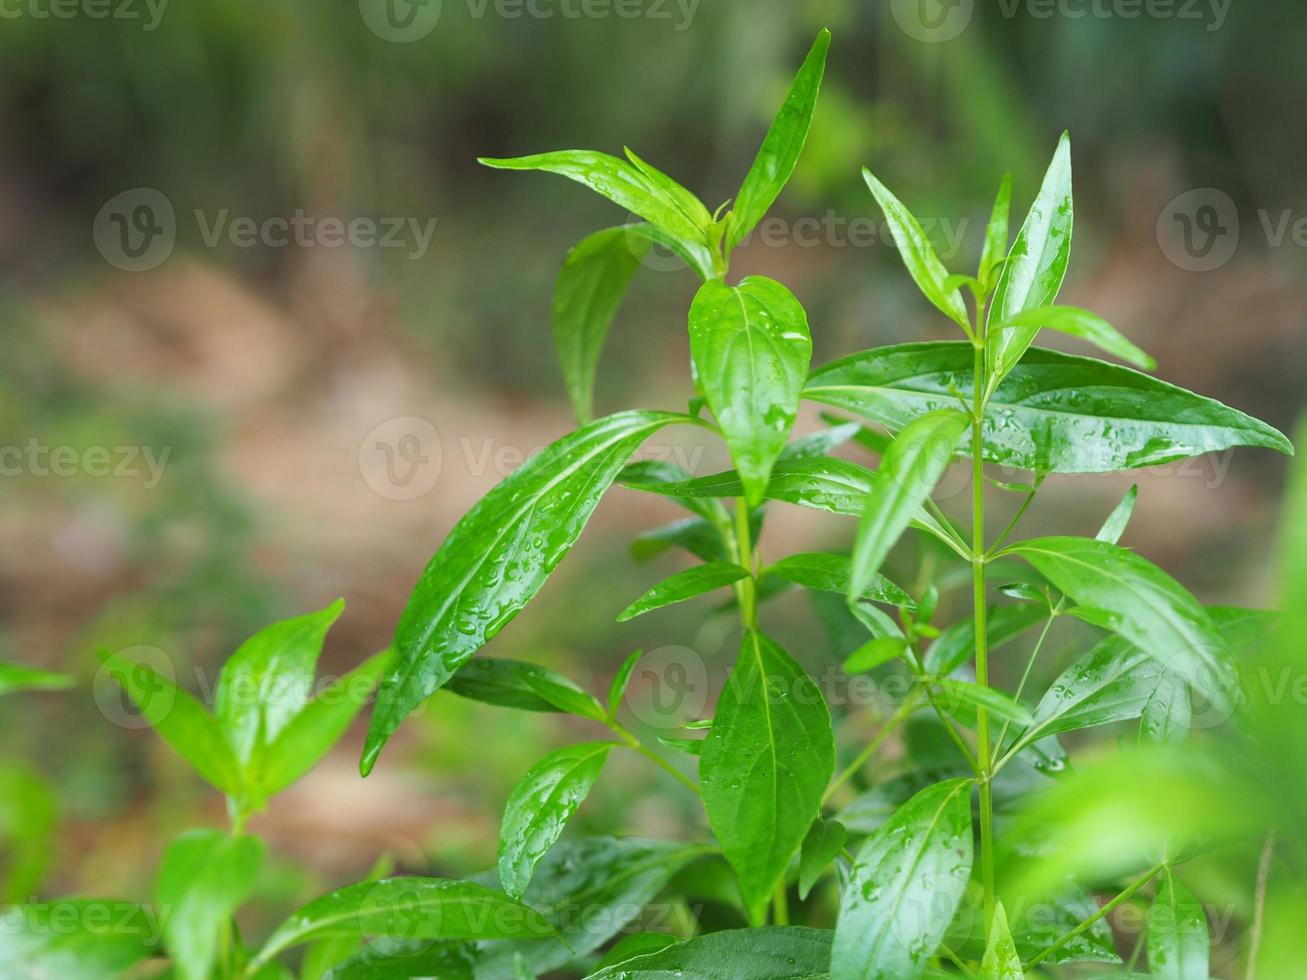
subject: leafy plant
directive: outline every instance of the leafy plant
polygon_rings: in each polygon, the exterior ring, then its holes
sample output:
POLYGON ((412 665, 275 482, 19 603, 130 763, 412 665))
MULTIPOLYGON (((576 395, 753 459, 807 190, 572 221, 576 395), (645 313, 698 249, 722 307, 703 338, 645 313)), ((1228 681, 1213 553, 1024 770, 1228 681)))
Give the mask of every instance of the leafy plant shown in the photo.
MULTIPOLYGON (((1093 962, 1130 974, 1144 955, 1155 976, 1207 976, 1211 954, 1206 918, 1179 870, 1201 852, 1211 826, 1150 812, 1112 841, 1099 836, 1147 776, 1182 791, 1177 804, 1206 805, 1204 771, 1220 786, 1239 785, 1225 749, 1186 753, 1194 696, 1245 732, 1280 723, 1249 700, 1239 664, 1263 613, 1205 606, 1159 567, 1120 545, 1138 494, 1134 488, 1092 537, 1013 538, 1049 475, 1131 470, 1241 445, 1293 452, 1277 430, 1238 411, 1114 363, 1034 347, 1042 329, 1059 331, 1143 369, 1154 362, 1098 315, 1056 303, 1070 257, 1073 217, 1070 140, 1064 136, 1015 240, 1009 234, 1011 179, 1002 181, 975 275, 949 273, 910 210, 869 170, 863 175, 923 296, 961 332, 961 340, 874 348, 813 369, 810 323, 797 296, 767 276, 730 282, 731 257, 785 187, 808 133, 831 38, 821 32, 736 197, 715 209, 633 152, 563 151, 482 162, 494 168, 554 172, 591 188, 642 220, 588 236, 566 259, 555 293, 553 328, 563 375, 580 427, 525 463, 462 518, 420 577, 387 650, 349 675, 379 685, 360 768, 366 777, 406 716, 440 689, 509 709, 574 714, 601 736, 548 753, 526 772, 504 809, 497 870, 469 881, 392 877, 348 886, 305 905, 256 950, 246 949, 230 917, 248 896, 264 851, 244 820, 311 767, 344 730, 362 702, 308 697, 320 644, 341 606, 268 627, 227 661, 214 713, 145 667, 111 656, 105 661, 157 732, 229 799, 232 832, 194 831, 173 842, 163 858, 156 900, 173 911, 162 936, 178 977, 283 977, 283 955, 309 942, 329 977, 529 977, 557 970, 598 978, 1021 977, 1093 962), (638 555, 679 547, 699 560, 615 612, 621 621, 725 589, 739 621, 740 647, 713 714, 652 745, 619 714, 642 655, 628 656, 603 700, 545 666, 475 656, 536 595, 613 484, 674 500, 690 517, 640 537, 638 555), (687 412, 632 410, 592 420, 593 382, 603 344, 642 256, 654 245, 671 251, 704 280, 687 313, 694 391, 687 412), (701 804, 709 832, 692 843, 568 836, 567 826, 616 752, 635 752, 701 804), (810 592, 844 644, 845 670, 901 691, 873 732, 865 713, 840 711, 838 729, 859 731, 861 745, 839 745, 827 692, 764 626, 764 606, 792 586, 810 592), (774 501, 857 518, 851 552, 761 557, 764 515, 774 501), (696 426, 723 441, 734 468, 708 476, 630 459, 647 438, 671 425, 696 426), (1071 768, 1059 735, 1137 719, 1140 741, 1110 785, 1071 768), (1029 687, 1053 625, 1073 620, 1103 636, 1039 697, 1029 687), (692 918, 676 937, 629 930, 639 910, 659 896, 674 904, 705 896, 724 907, 728 928, 692 918), (1147 938, 1124 960, 1108 927, 1108 914, 1155 886, 1147 938), (959 525, 932 496, 953 466, 970 475, 970 520, 959 525), (993 654, 1039 628, 1014 689, 992 683, 993 654), (907 589, 882 574, 907 532, 922 536, 922 569, 907 589), (852 414, 813 436, 792 437, 803 400, 852 414), (986 485, 1017 498, 1012 519, 995 535, 986 485), (881 459, 875 469, 829 455, 841 445, 869 446, 881 459), (891 771, 879 751, 902 735, 908 762, 891 771), (1184 780, 1160 778, 1160 761, 1180 758, 1184 780), (970 612, 946 627, 935 622, 953 604, 970 612)), ((121 945, 91 937, 72 954, 27 905, 0 963, 79 955, 89 975, 111 975, 128 957, 121 945)), ((1231 838, 1267 831, 1256 821, 1222 825, 1231 838)), ((1301 888, 1287 887, 1281 908, 1302 910, 1301 888)), ((1232 744, 1217 732, 1192 743, 1232 744)))

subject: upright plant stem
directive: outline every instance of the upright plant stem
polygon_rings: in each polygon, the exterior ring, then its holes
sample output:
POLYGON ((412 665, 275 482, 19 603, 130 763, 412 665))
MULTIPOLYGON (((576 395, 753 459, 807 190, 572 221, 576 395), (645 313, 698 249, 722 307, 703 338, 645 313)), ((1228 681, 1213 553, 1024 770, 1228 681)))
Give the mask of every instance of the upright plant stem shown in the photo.
MULTIPOLYGON (((984 336, 984 320, 978 316, 977 329, 978 342, 975 346, 973 389, 972 450, 973 523, 972 546, 973 604, 976 681, 980 687, 988 687, 988 669, 984 510, 983 430, 984 394, 986 387, 984 336)), ((992 763, 988 711, 982 706, 977 708, 977 765, 980 784, 980 843, 986 931, 988 935, 995 907, 992 784, 992 763)))

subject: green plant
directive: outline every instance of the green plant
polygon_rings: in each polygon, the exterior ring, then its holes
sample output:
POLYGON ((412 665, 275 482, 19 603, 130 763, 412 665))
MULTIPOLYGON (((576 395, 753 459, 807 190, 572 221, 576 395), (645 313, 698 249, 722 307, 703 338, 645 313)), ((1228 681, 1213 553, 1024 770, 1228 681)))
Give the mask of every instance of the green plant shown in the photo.
MULTIPOLYGON (((1183 804, 1212 804, 1203 774, 1241 786, 1223 735, 1212 752, 1183 752, 1195 693, 1220 714, 1274 727, 1280 715, 1241 694, 1238 655, 1258 646, 1269 617, 1250 609, 1206 608, 1157 566, 1119 545, 1138 495, 1132 489, 1094 537, 1012 538, 1048 475, 1135 469, 1241 445, 1293 452, 1283 434, 1233 409, 1113 363, 1033 347, 1040 329, 1059 330, 1145 369, 1153 362, 1100 316, 1055 303, 1071 252, 1071 146, 1064 136, 1026 219, 1009 245, 1010 180, 1001 183, 976 275, 950 275, 912 214, 868 171, 863 177, 890 224, 910 276, 964 339, 866 350, 812 371, 808 317, 788 288, 764 276, 728 284, 731 258, 789 180, 808 132, 830 40, 821 33, 733 203, 711 211, 691 192, 628 150, 626 159, 581 150, 482 162, 503 169, 552 171, 587 185, 644 220, 587 237, 567 258, 555 292, 554 337, 580 428, 526 462, 457 524, 419 579, 387 652, 357 668, 367 687, 380 678, 361 767, 366 776, 405 717, 440 689, 511 709, 574 714, 605 736, 549 753, 527 772, 505 806, 497 871, 469 882, 401 877, 351 885, 305 906, 251 951, 230 926, 260 863, 261 844, 244 833, 244 820, 320 758, 360 707, 356 696, 328 708, 306 698, 322 638, 340 606, 265 629, 227 661, 214 714, 140 665, 107 659, 149 722, 229 800, 233 830, 189 833, 168 847, 158 881, 164 944, 180 977, 283 977, 282 953, 317 939, 312 968, 332 977, 528 977, 561 969, 600 978, 1021 977, 1090 962, 1135 969, 1142 946, 1121 966, 1105 916, 1156 886, 1146 950, 1154 976, 1207 976, 1208 924, 1176 868, 1193 859, 1210 824, 1147 812, 1107 863, 1100 831, 1121 808, 1175 789, 1183 804), (642 654, 628 656, 603 701, 544 666, 473 656, 531 600, 576 540, 604 493, 615 483, 673 500, 691 515, 644 540, 680 546, 701 562, 655 585, 619 614, 622 620, 726 588, 742 629, 739 654, 711 719, 696 719, 658 749, 621 720, 620 707, 642 654), (592 420, 592 387, 601 347, 645 249, 667 247, 704 279, 688 313, 695 393, 687 412, 632 411, 592 420), (856 639, 844 663, 847 673, 901 678, 904 694, 862 746, 840 753, 826 692, 763 628, 763 606, 788 586, 844 600, 821 607, 856 639), (712 834, 691 843, 563 836, 613 751, 634 751, 701 802, 712 834), (770 501, 859 518, 852 554, 806 553, 764 562, 758 545, 770 501), (724 440, 735 468, 700 478, 667 463, 629 462, 646 438, 670 425, 694 426, 724 440), (1139 718, 1141 748, 1123 752, 1107 784, 1091 768, 1069 774, 1060 734, 1139 718), (1026 691, 1052 626, 1073 619, 1106 635, 1035 700, 1026 691), (673 906, 705 894, 734 912, 738 928, 704 929, 691 917, 674 936, 627 927, 659 895, 673 906), (955 462, 970 472, 971 526, 959 526, 931 496, 955 462), (1032 630, 1039 633, 1012 691, 990 683, 992 653, 1032 630), (909 528, 924 536, 922 570, 908 590, 880 573, 909 528), (803 399, 859 417, 795 440, 791 433, 803 399), (889 779, 866 783, 868 763, 899 733, 912 763, 889 779), (1020 501, 999 534, 986 526, 987 484, 1020 501), (828 454, 851 441, 882 456, 875 471, 828 454), (942 628, 936 620, 955 589, 968 593, 969 616, 942 628), (1087 889, 1127 882, 1100 909, 1087 889), (1171 763, 1184 768, 1184 781, 1160 778, 1171 763)), ((1288 889, 1284 909, 1302 909, 1300 890, 1288 889)), ((1265 834, 1266 824, 1223 828, 1265 834)), ((131 957, 106 940, 105 956, 131 957)))

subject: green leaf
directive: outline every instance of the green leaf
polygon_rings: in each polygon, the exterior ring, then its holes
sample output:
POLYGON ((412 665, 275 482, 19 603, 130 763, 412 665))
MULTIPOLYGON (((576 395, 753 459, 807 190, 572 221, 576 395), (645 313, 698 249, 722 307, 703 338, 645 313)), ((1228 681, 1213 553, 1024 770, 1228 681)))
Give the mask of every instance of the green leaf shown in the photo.
POLYGON ((1135 345, 1104 319, 1086 310, 1067 306, 1047 306, 1024 311, 989 330, 987 344, 990 355, 999 366, 995 369, 1004 376, 1012 365, 997 362, 998 354, 1008 333, 1017 330, 1032 330, 1036 333, 1042 328, 1051 329, 1090 342, 1104 351, 1144 370, 1156 369, 1156 361, 1135 345))
POLYGON ((415 707, 446 683, 452 675, 530 601, 579 536, 599 500, 641 442, 658 429, 687 417, 659 412, 626 412, 596 421, 554 443, 522 465, 478 503, 452 530, 421 576, 396 630, 397 667, 383 678, 360 766, 366 776, 387 740, 415 707))
POLYGON ((393 659, 393 651, 388 649, 374 655, 357 668, 327 686, 305 705, 263 752, 257 770, 251 775, 262 796, 269 797, 286 789, 313 768, 343 735, 372 694, 380 675, 389 667, 393 659))
POLYGON ((56 977, 79 980, 118 980, 127 969, 154 955, 159 921, 148 908, 133 903, 96 899, 65 899, 57 902, 22 905, 0 911, 0 975, 17 978, 56 977))
MULTIPOLYGON (((483 943, 478 947, 477 978, 502 978, 512 975, 514 959, 520 953, 530 968, 542 975, 588 955, 626 928, 684 867, 714 850, 706 845, 629 838, 591 837, 561 840, 541 859, 525 895, 525 902, 541 912, 567 941, 567 947, 553 938, 483 943)), ((497 883, 497 871, 476 878, 483 884, 497 883)))
POLYGON ((503 889, 511 897, 521 900, 539 860, 557 841, 567 822, 583 802, 599 775, 613 744, 609 742, 593 742, 569 746, 551 753, 530 769, 514 789, 507 802, 500 832, 498 867, 503 889))
POLYGON ((825 456, 849 441, 858 437, 864 430, 860 423, 850 422, 832 426, 795 439, 782 451, 779 461, 792 459, 811 458, 825 456))
POLYGON ((972 865, 971 780, 954 779, 940 782, 916 794, 870 836, 858 852, 841 905, 832 949, 831 972, 842 980, 900 980, 921 975, 944 936, 968 882, 972 865))
POLYGON ((981 964, 979 977, 983 980, 1023 980, 1024 976, 1021 963, 1021 958, 1009 929, 1005 910, 1001 902, 996 904, 988 943, 981 964))
POLYGON ((673 522, 641 533, 633 540, 630 549, 633 559, 639 562, 647 561, 675 547, 680 547, 702 561, 727 561, 731 558, 719 528, 710 521, 699 518, 693 518, 673 522))
POLYGON ((463 665, 446 683, 445 690, 465 698, 501 707, 543 713, 557 713, 563 710, 540 695, 526 678, 533 676, 548 676, 554 673, 546 668, 534 664, 513 660, 484 657, 474 657, 463 665))
POLYGON ((1210 942, 1204 908, 1187 888, 1167 869, 1149 914, 1147 950, 1150 975, 1161 980, 1186 980, 1209 977, 1210 942))
POLYGON ((903 636, 879 636, 867 641, 846 658, 843 664, 843 670, 848 674, 867 673, 903 655, 909 645, 903 636))
POLYGON ((721 562, 712 562, 692 567, 669 577, 651 588, 619 614, 618 621, 623 622, 648 612, 697 597, 748 577, 749 571, 738 564, 721 562))
POLYGON ((643 655, 643 651, 637 649, 627 657, 616 674, 610 686, 607 705, 609 717, 616 717, 633 671, 635 667, 643 655))
MULTIPOLYGON (((660 492, 658 488, 662 486, 677 486, 691 481, 691 474, 680 465, 660 460, 642 460, 626 466, 618 477, 618 482, 625 486, 647 492, 660 492)), ((729 525, 730 515, 717 499, 686 496, 671 496, 672 500, 692 513, 718 525, 729 525)))
POLYGON ((1161 569, 1139 556, 1110 543, 1070 537, 1048 537, 1020 543, 1006 550, 1025 559, 1059 589, 1080 605, 1077 614, 1127 639, 1207 697, 1218 711, 1229 710, 1238 695, 1238 680, 1231 661, 1232 653, 1207 612, 1190 593, 1161 569))
POLYGON ((253 961, 255 965, 267 962, 286 949, 322 937, 352 934, 379 936, 389 940, 444 939, 454 940, 536 938, 554 935, 554 930, 538 912, 482 885, 464 881, 415 877, 401 877, 349 885, 306 904, 277 928, 253 961))
MULTIPOLYGON (((847 556, 829 553, 801 553, 786 557, 766 568, 763 575, 775 575, 806 588, 845 594, 850 591, 850 561, 847 556)), ((877 573, 858 598, 909 608, 915 607, 912 600, 900 587, 877 573)))
MULTIPOLYGON (((1073 223, 1072 174, 1069 136, 1063 133, 1038 195, 1016 239, 1000 274, 989 309, 988 322, 991 326, 1006 323, 1025 311, 1052 305, 1061 287, 1070 257, 1073 223)), ((1020 361, 1038 333, 1038 327, 1025 326, 999 333, 999 342, 990 351, 991 365, 999 379, 1020 361)))
POLYGON ((324 980, 408 980, 431 977, 441 980, 475 980, 475 952, 465 943, 439 943, 434 945, 421 941, 410 943, 381 943, 364 948, 337 965, 325 976, 324 980))
POLYGON ((819 34, 792 84, 785 101, 771 125, 736 198, 726 244, 727 255, 752 232, 774 202, 792 174, 808 136, 821 83, 823 79, 831 35, 824 28, 819 34))
MULTIPOLYGON (((992 394, 983 427, 983 448, 986 462, 1044 473, 1106 472, 1154 465, 1241 445, 1258 446, 1292 455, 1292 444, 1274 428, 1226 406, 1125 367, 1032 347, 992 394)), ((974 351, 967 343, 917 343, 858 353, 816 370, 810 378, 804 397, 851 411, 899 430, 926 412, 957 406, 957 394, 970 401, 974 351)))
POLYGON ((700 203, 692 216, 686 213, 687 200, 693 196, 670 178, 645 164, 639 165, 602 152, 583 150, 564 150, 509 159, 479 158, 479 163, 496 169, 544 171, 564 176, 588 187, 663 231, 679 248, 687 262, 707 280, 713 277, 713 261, 707 238, 707 228, 712 219, 700 203))
POLYGON ((570 400, 579 423, 584 424, 592 420, 594 382, 598 360, 608 332, 648 245, 647 239, 630 235, 626 226, 619 226, 591 234, 569 252, 558 278, 553 297, 552 324, 556 350, 570 400))
POLYGON ((798 893, 800 900, 806 900, 815 884, 843 849, 848 834, 843 825, 835 820, 818 819, 814 821, 802 845, 800 853, 798 893))
POLYGON ((56 849, 59 802, 53 787, 48 779, 35 770, 16 762, 0 763, 0 845, 4 858, 0 873, 0 906, 18 903, 35 894, 51 865, 56 849))
POLYGON ((70 688, 75 680, 70 676, 27 667, 22 665, 0 662, 0 695, 26 690, 50 691, 70 688))
POLYGON ((242 791, 241 767, 218 722, 199 701, 145 664, 128 661, 122 654, 102 651, 101 655, 108 673, 123 689, 141 714, 157 733, 209 783, 229 796, 238 797, 242 791))
POLYGON ((539 695, 563 712, 603 723, 607 717, 603 707, 595 697, 568 678, 551 671, 525 674, 525 682, 539 695))
POLYGON ((625 936, 606 952, 596 967, 600 971, 639 956, 665 949, 679 941, 677 937, 668 933, 650 932, 637 932, 625 936))
POLYGON ((1055 680, 1036 708, 1028 729, 1017 741, 1022 747, 1048 735, 1082 729, 1139 717, 1149 700, 1167 675, 1161 664, 1122 638, 1113 636, 1106 639, 1074 663, 1055 680))
POLYGON ((603 969, 588 976, 585 980, 667 980, 674 977, 707 978, 714 980, 815 980, 825 976, 830 957, 831 933, 825 930, 794 926, 719 931, 698 936, 603 969))
POLYGON ((248 639, 228 658, 220 674, 215 702, 215 713, 227 739, 243 767, 257 770, 264 747, 276 737, 305 704, 313 685, 317 661, 327 632, 343 611, 344 601, 338 600, 321 611, 281 621, 264 628, 248 639))
POLYGON ((760 504, 774 463, 785 447, 796 415, 809 365, 812 347, 806 315, 798 300, 783 285, 765 277, 753 276, 732 287, 718 280, 705 283, 696 295, 689 314, 690 347, 698 379, 707 402, 721 428, 743 482, 750 507, 760 504))
POLYGON ((163 918, 164 941, 179 980, 208 980, 217 957, 221 940, 236 909, 248 899, 253 890, 263 858, 264 846, 260 839, 250 836, 233 837, 215 830, 196 830, 181 835, 170 844, 161 859, 155 889, 155 905, 167 913, 163 918))
MULTIPOLYGON (((929 647, 923 659, 923 668, 927 673, 937 676, 948 676, 972 658, 975 651, 975 622, 969 617, 950 626, 929 647)), ((992 652, 1015 639, 1027 630, 1048 618, 1050 614, 1047 606, 1023 604, 990 607, 987 616, 987 649, 992 652)))
MULTIPOLYGON (((1015 905, 1011 923, 1011 931, 1020 955, 1027 960, 1043 951, 1099 911, 1099 904, 1094 897, 1076 885, 1068 883, 1045 900, 1037 903, 1025 902, 1015 905)), ((1097 962, 1119 964, 1123 962, 1115 950, 1115 939, 1107 919, 1101 918, 1043 961, 1048 964, 1097 962)))
POLYGON ((871 481, 856 539, 851 568, 850 597, 855 598, 864 593, 893 546, 918 513, 952 460, 958 442, 969 425, 967 415, 955 409, 925 415, 908 426, 895 438, 871 481))
POLYGON ((1157 742, 1183 742, 1189 737, 1192 717, 1192 706, 1189 688, 1180 678, 1164 673, 1141 711, 1140 738, 1157 742))
MULTIPOLYGON (((337 965, 346 976, 353 971, 356 978, 368 974, 345 969, 347 961, 353 962, 354 955, 360 950, 363 940, 362 935, 325 938, 310 944, 304 952, 298 980, 325 980, 333 967, 337 965)), ((395 862, 393 856, 384 852, 372 865, 366 880, 377 880, 392 875, 395 862)))
POLYGON ((1133 485, 1107 519, 1096 536, 1097 540, 1106 542, 1114 545, 1118 543, 1124 532, 1134 511, 1138 496, 1138 485, 1133 485))
POLYGON ((993 715, 1021 726, 1027 726, 1031 724, 1033 716, 1029 709, 1010 695, 995 688, 948 678, 944 678, 936 682, 948 699, 962 702, 977 708, 985 708, 993 715))
POLYGON ((946 284, 949 274, 918 221, 908 210, 865 166, 862 171, 864 180, 883 211, 894 239, 909 273, 927 299, 938 309, 969 332, 970 324, 966 306, 956 287, 949 289, 946 284))
POLYGON ((822 797, 835 765, 834 743, 828 708, 820 688, 782 648, 756 630, 749 630, 742 640, 739 658, 719 701, 714 722, 701 754, 700 779, 705 810, 715 834, 740 881, 741 892, 754 923, 761 921, 768 899, 820 810, 822 797))
POLYGON ((977 275, 982 287, 982 294, 988 295, 995 282, 996 276, 1006 258, 1009 242, 1009 225, 1012 188, 1012 174, 1007 172, 1001 181, 986 229, 985 240, 977 275))

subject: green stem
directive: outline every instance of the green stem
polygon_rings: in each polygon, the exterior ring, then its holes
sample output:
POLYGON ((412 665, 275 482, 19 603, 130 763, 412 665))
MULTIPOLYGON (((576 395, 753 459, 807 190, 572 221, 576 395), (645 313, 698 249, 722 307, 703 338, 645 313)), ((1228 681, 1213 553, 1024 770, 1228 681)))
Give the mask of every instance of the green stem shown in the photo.
MULTIPOLYGON (((1019 701, 1053 622, 1059 613, 1061 609, 1050 609, 1050 614, 1043 627, 1026 665, 1014 695, 1014 699, 1019 701)), ((1010 727, 1010 720, 1005 720, 995 744, 1000 752, 1010 727)))
POLYGON ((850 779, 861 769, 888 737, 908 716, 920 700, 921 694, 915 691, 906 698, 895 712, 882 726, 873 738, 835 779, 828 788, 822 799, 823 805, 850 779))
MULTIPOLYGON (((1038 484, 1026 496, 1011 520, 990 547, 990 551, 996 551, 1003 543, 1017 526, 1034 500, 1038 490, 1038 484)), ((993 556, 986 554, 987 559, 993 556)))
MULTIPOLYGON (((979 321, 980 342, 974 348, 972 444, 973 524, 972 533, 973 605, 976 682, 981 687, 988 687, 987 616, 985 563, 983 425, 986 373, 983 321, 979 321)), ((977 710, 978 753, 977 770, 980 781, 980 844, 986 932, 988 936, 995 908, 993 807, 992 794, 992 764, 988 710, 981 705, 977 710)))
POLYGON ((696 795, 700 795, 700 788, 679 770, 660 755, 652 751, 622 725, 615 721, 609 721, 608 726, 622 741, 626 746, 642 755, 679 781, 696 795))
POLYGON ((747 501, 743 498, 738 498, 735 505, 735 526, 736 548, 738 563, 749 573, 749 577, 741 580, 737 585, 737 593, 739 600, 742 623, 747 630, 757 629, 757 611, 755 571, 749 519, 750 511, 747 501))
POLYGON ((1067 944, 1132 897, 1166 867, 1166 862, 1162 861, 1155 865, 1133 882, 1124 890, 1097 911, 1027 962, 1026 966, 1031 967, 1041 962, 1067 944))
POLYGON ((931 704, 944 727, 974 773, 979 777, 979 767, 976 759, 950 718, 939 703, 934 693, 929 687, 929 682, 927 682, 927 694, 931 704))
POLYGON ((773 917, 775 925, 780 926, 789 925, 788 902, 784 878, 779 882, 773 894, 773 917))

